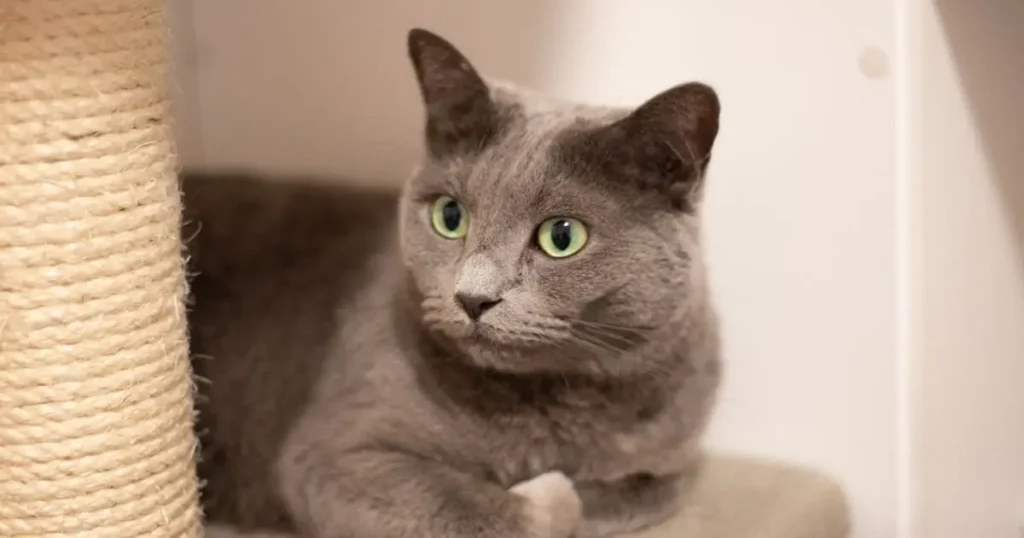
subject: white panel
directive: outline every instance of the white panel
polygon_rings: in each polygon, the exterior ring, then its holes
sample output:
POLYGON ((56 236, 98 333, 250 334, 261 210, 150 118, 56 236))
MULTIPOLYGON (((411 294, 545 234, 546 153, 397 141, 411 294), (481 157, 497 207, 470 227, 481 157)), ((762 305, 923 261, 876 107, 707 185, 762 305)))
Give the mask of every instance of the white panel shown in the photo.
POLYGON ((909 25, 911 71, 907 90, 912 258, 910 398, 910 528, 913 538, 1018 538, 1024 534, 1024 103, 1024 1, 993 0, 982 2, 913 3, 909 25))

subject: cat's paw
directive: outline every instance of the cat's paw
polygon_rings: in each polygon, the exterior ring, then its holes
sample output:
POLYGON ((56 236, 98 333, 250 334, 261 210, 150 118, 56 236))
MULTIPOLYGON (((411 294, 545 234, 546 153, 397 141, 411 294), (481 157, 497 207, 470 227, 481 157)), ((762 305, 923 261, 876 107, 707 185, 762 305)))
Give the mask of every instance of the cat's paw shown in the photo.
POLYGON ((581 520, 582 504, 573 484, 565 475, 554 470, 513 486, 509 491, 527 499, 527 510, 526 514, 530 527, 530 538, 569 538, 573 536, 581 520))

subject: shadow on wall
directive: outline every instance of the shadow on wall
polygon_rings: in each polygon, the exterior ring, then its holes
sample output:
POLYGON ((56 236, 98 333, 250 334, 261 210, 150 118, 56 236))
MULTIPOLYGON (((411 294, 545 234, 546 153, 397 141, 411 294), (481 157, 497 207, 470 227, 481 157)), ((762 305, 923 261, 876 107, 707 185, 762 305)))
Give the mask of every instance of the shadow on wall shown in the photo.
POLYGON ((975 125, 981 137, 981 144, 1001 196, 1005 215, 1012 223, 1019 262, 1024 268, 1024 107, 1021 103, 1021 88, 1024 83, 1024 61, 1019 54, 1024 48, 1024 1, 996 2, 985 5, 969 2, 946 1, 937 3, 941 24, 950 46, 962 87, 967 97, 975 125))
POLYGON ((422 111, 406 49, 406 31, 417 25, 449 38, 486 75, 542 86, 544 53, 559 25, 561 3, 539 0, 500 2, 385 0, 378 2, 340 2, 333 0, 307 0, 297 9, 289 2, 274 0, 247 0, 245 9, 239 9, 240 2, 229 0, 194 0, 192 5, 195 42, 192 62, 199 98, 192 100, 203 125, 191 125, 184 136, 201 136, 206 158, 185 164, 212 167, 231 166, 323 174, 343 174, 360 183, 399 182, 407 176, 422 154, 422 111), (216 98, 232 94, 230 101, 216 98))

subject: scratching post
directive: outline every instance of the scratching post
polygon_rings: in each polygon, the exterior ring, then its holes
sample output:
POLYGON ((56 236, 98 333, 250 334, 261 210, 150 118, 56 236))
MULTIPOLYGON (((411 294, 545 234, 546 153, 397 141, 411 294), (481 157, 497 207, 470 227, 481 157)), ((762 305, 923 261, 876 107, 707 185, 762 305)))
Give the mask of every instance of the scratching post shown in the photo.
POLYGON ((0 0, 0 536, 120 538, 200 536, 190 378, 183 301, 186 291, 179 235, 180 205, 169 129, 163 0, 0 0))

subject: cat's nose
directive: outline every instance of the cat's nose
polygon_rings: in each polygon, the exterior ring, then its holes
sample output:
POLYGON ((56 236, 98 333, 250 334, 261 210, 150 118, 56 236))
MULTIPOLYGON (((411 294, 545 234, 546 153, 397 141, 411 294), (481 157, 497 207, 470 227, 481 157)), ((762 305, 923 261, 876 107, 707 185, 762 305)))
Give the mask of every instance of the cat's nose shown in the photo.
POLYGON ((485 294, 461 292, 457 292, 455 296, 457 301, 463 309, 473 320, 477 320, 483 313, 501 302, 501 298, 485 294))

